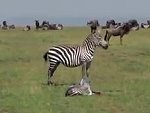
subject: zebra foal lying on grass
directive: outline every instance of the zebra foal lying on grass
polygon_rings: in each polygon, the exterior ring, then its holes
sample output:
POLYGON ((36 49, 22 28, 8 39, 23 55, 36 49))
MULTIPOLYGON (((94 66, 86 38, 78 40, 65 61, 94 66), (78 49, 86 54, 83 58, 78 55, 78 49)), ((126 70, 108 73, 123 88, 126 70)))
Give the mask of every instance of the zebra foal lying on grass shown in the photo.
POLYGON ((87 96, 94 95, 101 95, 101 92, 100 91, 96 92, 98 91, 93 91, 91 90, 89 78, 86 76, 85 76, 81 79, 80 84, 74 84, 70 86, 69 87, 66 92, 65 95, 66 96, 70 96, 85 95, 89 95, 87 96))
POLYGON ((108 44, 100 34, 101 33, 95 32, 97 33, 89 34, 87 37, 83 42, 81 45, 72 46, 62 45, 54 46, 49 49, 43 56, 46 62, 48 59, 50 64, 48 71, 48 85, 51 84, 53 84, 51 80, 50 79, 53 75, 55 71, 60 63, 64 65, 64 66, 71 67, 76 67, 82 65, 82 77, 85 76, 89 77, 88 76, 88 70, 90 66, 91 62, 93 58, 94 52, 97 46, 100 46, 106 49, 108 48, 108 44))

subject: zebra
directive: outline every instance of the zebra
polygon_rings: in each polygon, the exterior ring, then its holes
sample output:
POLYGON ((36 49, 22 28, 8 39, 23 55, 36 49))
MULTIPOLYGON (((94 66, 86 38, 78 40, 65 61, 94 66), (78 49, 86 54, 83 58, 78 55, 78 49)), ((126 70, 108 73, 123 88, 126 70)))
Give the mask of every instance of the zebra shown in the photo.
POLYGON ((86 76, 84 76, 81 80, 79 84, 74 84, 70 86, 69 87, 66 91, 65 96, 69 96, 84 95, 90 96, 93 95, 101 95, 101 92, 99 91, 95 91, 91 90, 91 87, 89 78, 86 76))
POLYGON ((92 95, 93 94, 91 89, 90 86, 90 82, 88 77, 86 76, 85 76, 81 79, 80 84, 74 84, 70 86, 69 87, 66 92, 65 95, 65 96, 69 96, 82 95, 92 95))
POLYGON ((67 67, 75 67, 83 65, 82 66, 82 77, 85 76, 89 77, 88 72, 88 70, 90 66, 91 62, 93 58, 94 52, 97 46, 101 46, 102 48, 106 49, 108 48, 108 44, 100 34, 99 32, 95 32, 88 35, 86 39, 85 39, 81 45, 59 45, 51 47, 48 51, 47 50, 43 56, 46 62, 48 59, 50 64, 48 71, 48 80, 47 84, 49 85, 54 83, 50 80, 54 73, 60 63, 67 67))

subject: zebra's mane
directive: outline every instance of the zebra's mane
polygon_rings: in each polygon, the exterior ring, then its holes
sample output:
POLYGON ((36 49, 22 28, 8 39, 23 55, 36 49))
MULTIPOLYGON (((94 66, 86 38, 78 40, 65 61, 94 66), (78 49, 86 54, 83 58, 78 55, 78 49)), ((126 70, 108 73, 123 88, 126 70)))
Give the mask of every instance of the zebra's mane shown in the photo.
POLYGON ((93 33, 89 34, 85 40, 84 40, 82 44, 84 46, 88 43, 86 42, 90 42, 88 41, 92 42, 91 38, 92 39, 93 38, 92 34, 93 33))
POLYGON ((59 46, 63 47, 67 47, 76 48, 80 46, 79 44, 63 44, 59 45, 55 45, 52 47, 61 47, 59 46))

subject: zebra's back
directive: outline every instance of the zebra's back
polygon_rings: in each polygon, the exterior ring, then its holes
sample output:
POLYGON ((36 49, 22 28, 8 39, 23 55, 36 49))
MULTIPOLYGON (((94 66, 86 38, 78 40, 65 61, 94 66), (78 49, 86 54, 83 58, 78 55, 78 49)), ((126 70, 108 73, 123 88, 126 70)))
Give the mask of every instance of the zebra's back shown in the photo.
POLYGON ((59 62, 68 67, 75 67, 81 65, 80 59, 81 53, 81 47, 77 45, 73 46, 65 45, 60 45, 58 46, 54 46, 50 48, 48 52, 48 56, 50 63, 54 63, 59 62))

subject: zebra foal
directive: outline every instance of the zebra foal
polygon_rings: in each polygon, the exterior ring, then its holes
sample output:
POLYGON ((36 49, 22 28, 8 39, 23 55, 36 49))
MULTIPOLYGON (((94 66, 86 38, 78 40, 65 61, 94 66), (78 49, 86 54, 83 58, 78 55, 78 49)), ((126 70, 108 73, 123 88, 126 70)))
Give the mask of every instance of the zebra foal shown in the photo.
POLYGON ((53 75, 55 71, 60 63, 67 67, 76 67, 82 65, 82 77, 85 76, 89 77, 88 76, 88 70, 90 66, 91 62, 93 58, 94 52, 97 46, 100 46, 106 49, 108 48, 108 44, 101 36, 98 32, 91 34, 90 33, 87 37, 83 42, 81 45, 74 45, 76 46, 70 45, 72 46, 64 45, 60 45, 51 47, 43 56, 46 62, 48 59, 50 64, 48 71, 48 83, 46 84, 53 84, 51 80, 50 79, 53 75))

